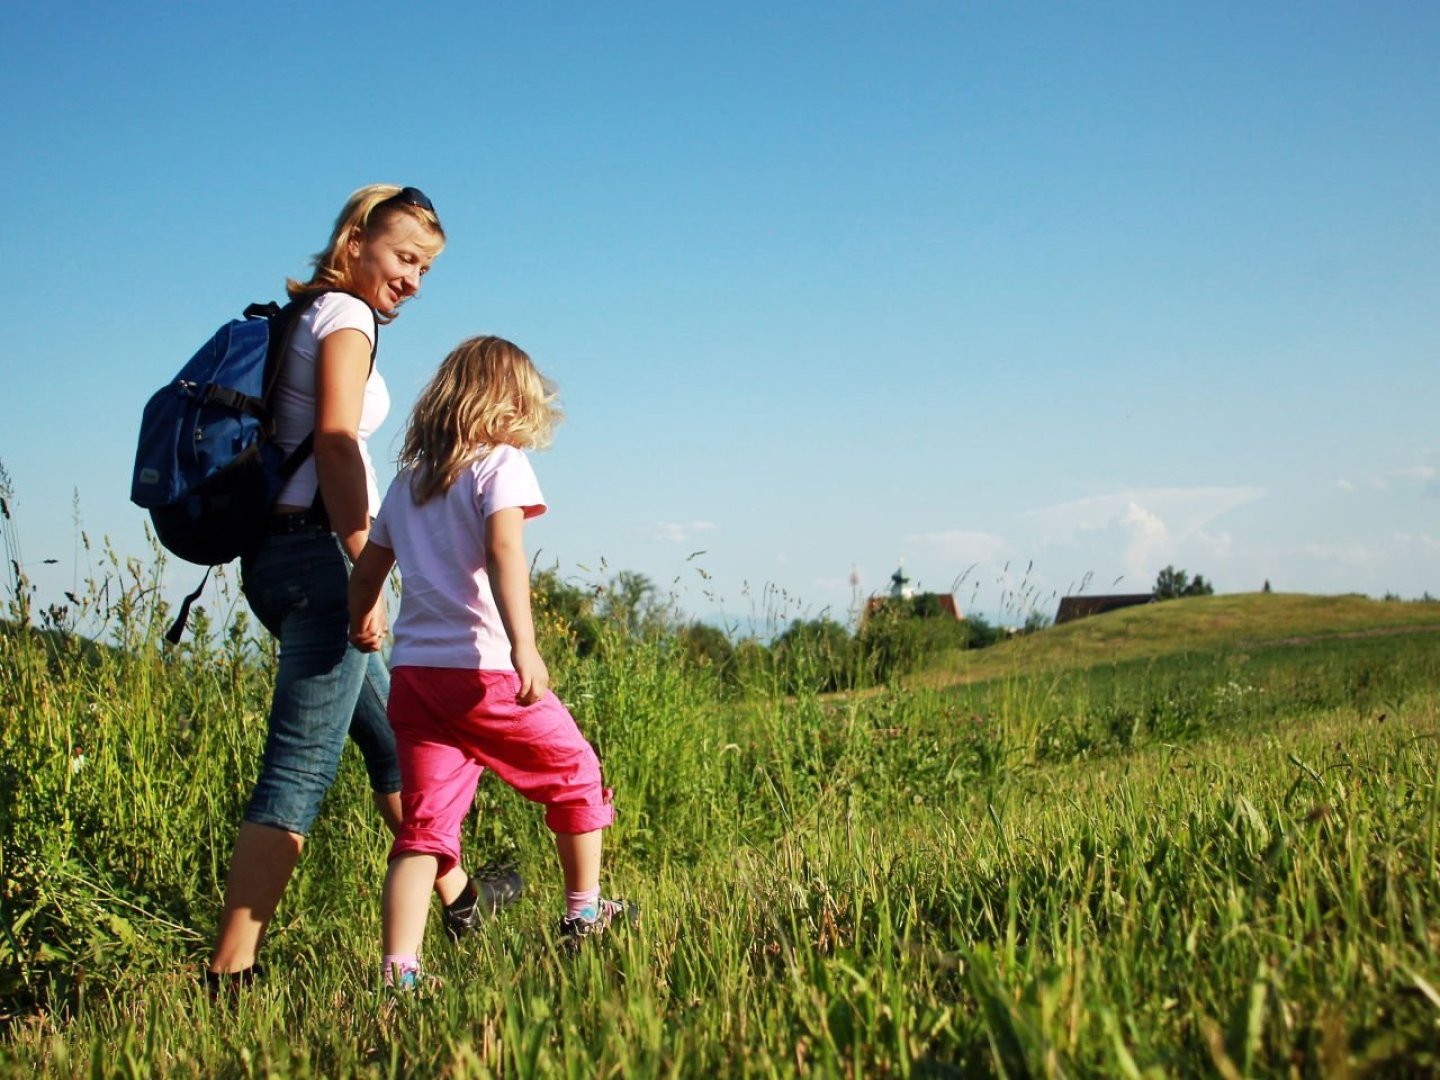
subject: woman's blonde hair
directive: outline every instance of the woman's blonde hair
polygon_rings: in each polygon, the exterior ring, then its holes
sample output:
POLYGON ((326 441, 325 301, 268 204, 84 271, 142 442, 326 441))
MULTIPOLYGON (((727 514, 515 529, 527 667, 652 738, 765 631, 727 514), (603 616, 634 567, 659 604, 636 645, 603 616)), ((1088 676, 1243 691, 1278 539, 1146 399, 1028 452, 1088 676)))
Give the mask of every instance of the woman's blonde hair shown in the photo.
MULTIPOLYGON (((430 243, 421 242, 422 248, 432 259, 443 250, 447 238, 435 212, 398 197, 408 189, 392 184, 373 184, 359 189, 350 196, 336 220, 327 247, 313 258, 314 273, 308 281, 287 280, 287 291, 291 299, 311 293, 332 290, 348 291, 354 288, 352 259, 349 247, 351 240, 364 241, 386 231, 398 216, 408 216, 419 222, 430 235, 430 243)), ((398 313, 398 303, 395 309, 377 313, 378 322, 389 323, 398 313)))
POLYGON ((499 445, 538 449, 550 445, 554 428, 563 417, 554 384, 539 373, 526 353, 509 341, 489 335, 470 338, 451 352, 417 399, 408 422, 398 464, 413 471, 410 490, 417 505, 445 492, 472 461, 499 445))

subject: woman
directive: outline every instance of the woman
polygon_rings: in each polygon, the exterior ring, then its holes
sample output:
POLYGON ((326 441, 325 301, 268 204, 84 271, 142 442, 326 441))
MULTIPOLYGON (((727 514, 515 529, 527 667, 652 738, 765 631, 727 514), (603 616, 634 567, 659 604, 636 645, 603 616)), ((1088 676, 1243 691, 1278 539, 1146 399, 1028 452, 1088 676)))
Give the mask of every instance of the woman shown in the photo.
MULTIPOLYGON (((390 682, 383 661, 348 645, 347 585, 349 566, 362 550, 381 499, 365 441, 389 412, 389 391, 372 361, 379 324, 393 320, 444 247, 445 235, 430 200, 416 188, 372 184, 354 193, 345 205, 309 282, 288 281, 289 296, 309 303, 298 321, 272 396, 277 443, 289 453, 313 431, 313 452, 280 492, 267 537, 242 560, 242 589, 257 618, 280 642, 279 662, 261 770, 232 854, 217 942, 205 979, 212 988, 252 981, 261 937, 287 885, 325 792, 334 780, 347 734, 362 751, 376 803, 391 832, 400 828, 400 777, 394 739, 384 715, 390 682)), ((455 937, 474 926, 484 906, 494 911, 519 893, 518 875, 473 883, 458 866, 437 883, 448 931, 455 937)), ((386 626, 383 596, 369 614, 374 626, 386 626)))

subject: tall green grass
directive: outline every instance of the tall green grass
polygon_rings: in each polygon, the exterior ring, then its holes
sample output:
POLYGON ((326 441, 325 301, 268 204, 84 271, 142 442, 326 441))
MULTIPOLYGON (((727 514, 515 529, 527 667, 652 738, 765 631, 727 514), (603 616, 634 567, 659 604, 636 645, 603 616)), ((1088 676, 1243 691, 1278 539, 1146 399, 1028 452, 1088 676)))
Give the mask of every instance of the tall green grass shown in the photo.
POLYGON ((1066 666, 1021 663, 969 685, 897 685, 851 697, 787 696, 764 684, 739 697, 665 640, 606 639, 583 661, 563 649, 563 626, 544 629, 558 688, 601 753, 620 815, 607 840, 607 887, 641 903, 644 924, 570 957, 552 947, 559 879, 540 812, 497 783, 484 782, 466 840, 469 860, 513 859, 531 884, 521 903, 457 949, 432 927, 425 960, 445 984, 428 997, 394 999, 377 993, 379 893, 388 839, 370 807, 359 762, 348 757, 265 945, 266 981, 228 1006, 211 1005, 197 985, 222 893, 225 863, 260 752, 271 658, 245 625, 200 619, 198 638, 179 650, 159 646, 165 612, 149 607, 151 572, 137 568, 71 618, 105 618, 105 649, 12 623, 0 638, 0 992, 5 1070, 58 1076, 1041 1075, 1386 1075, 1440 1071, 1440 874, 1436 868, 1440 659, 1425 632, 1328 641, 1319 618, 1304 643, 1235 645, 1066 666))

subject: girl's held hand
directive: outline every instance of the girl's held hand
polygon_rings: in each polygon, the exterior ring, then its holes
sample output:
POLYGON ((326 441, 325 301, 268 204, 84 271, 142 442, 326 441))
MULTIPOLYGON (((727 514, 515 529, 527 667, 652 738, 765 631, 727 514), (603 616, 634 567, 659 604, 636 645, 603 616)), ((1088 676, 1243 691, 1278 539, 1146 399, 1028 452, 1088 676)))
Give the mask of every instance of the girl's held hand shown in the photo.
POLYGON ((533 645, 525 646, 517 645, 512 648, 512 659, 520 684, 516 702, 521 705, 530 705, 539 700, 548 692, 550 685, 548 669, 538 651, 533 645))
POLYGON ((358 624, 352 625, 349 640, 361 652, 376 652, 381 648, 388 634, 388 622, 385 602, 382 595, 358 624))

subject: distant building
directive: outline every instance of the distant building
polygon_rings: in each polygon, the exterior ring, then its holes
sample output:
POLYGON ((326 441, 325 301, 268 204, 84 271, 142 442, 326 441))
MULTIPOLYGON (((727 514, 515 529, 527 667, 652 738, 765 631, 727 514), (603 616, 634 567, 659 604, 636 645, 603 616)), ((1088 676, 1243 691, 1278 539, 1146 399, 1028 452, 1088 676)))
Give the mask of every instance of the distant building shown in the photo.
POLYGON ((911 584, 911 580, 905 571, 902 559, 899 567, 891 577, 891 588, 888 596, 870 596, 866 602, 861 617, 861 624, 878 611, 895 602, 905 602, 914 614, 921 617, 943 615, 963 621, 964 617, 952 594, 916 593, 911 584))
POLYGON ((1111 611, 1150 603, 1154 601, 1153 593, 1139 594, 1083 595, 1063 597, 1060 601, 1054 621, 1056 625, 1111 611))
POLYGON ((905 571, 903 556, 896 571, 891 577, 891 597, 898 599, 910 599, 914 597, 914 591, 910 584, 911 580, 905 571))

